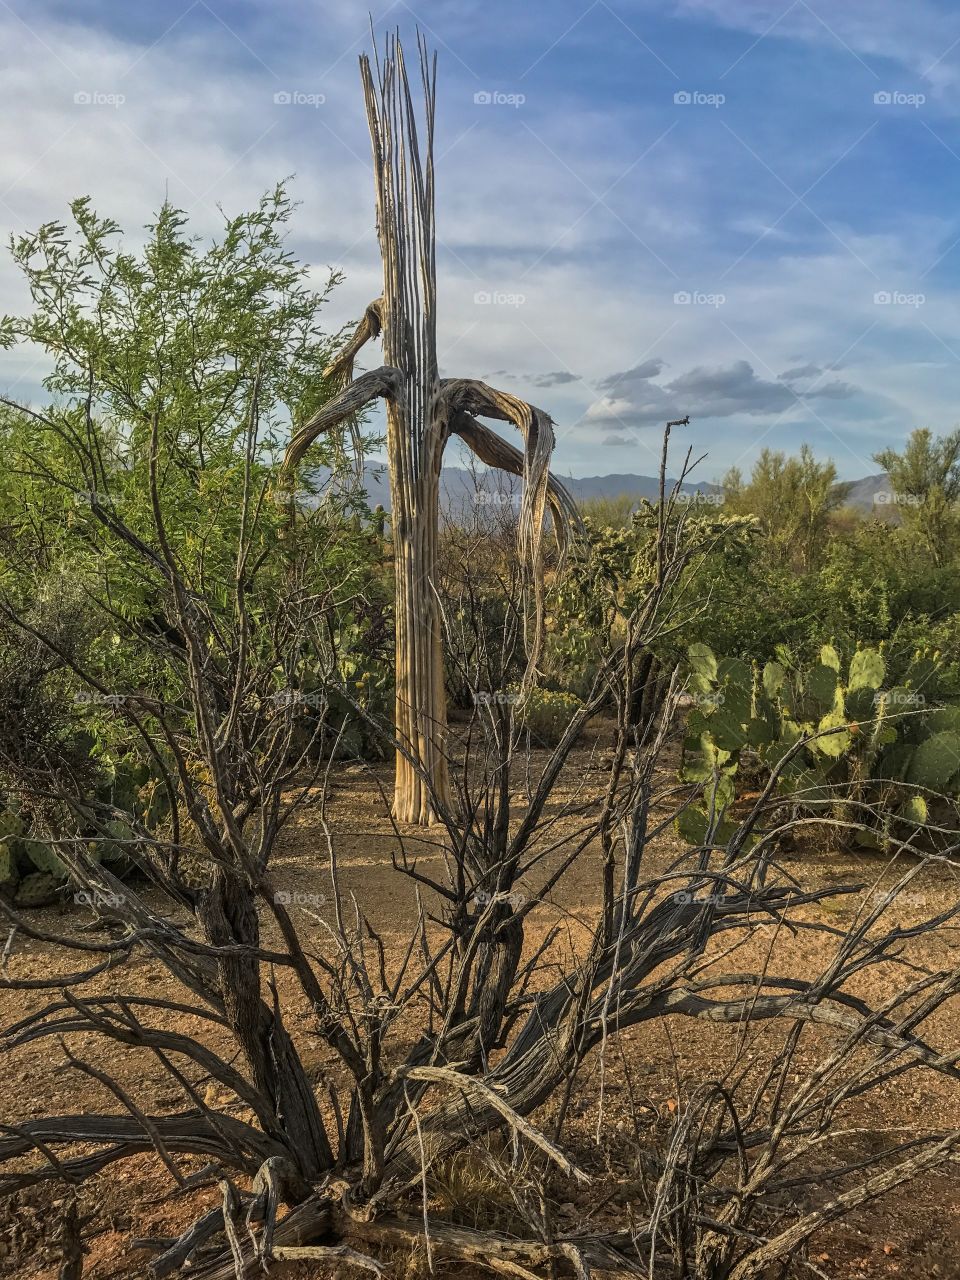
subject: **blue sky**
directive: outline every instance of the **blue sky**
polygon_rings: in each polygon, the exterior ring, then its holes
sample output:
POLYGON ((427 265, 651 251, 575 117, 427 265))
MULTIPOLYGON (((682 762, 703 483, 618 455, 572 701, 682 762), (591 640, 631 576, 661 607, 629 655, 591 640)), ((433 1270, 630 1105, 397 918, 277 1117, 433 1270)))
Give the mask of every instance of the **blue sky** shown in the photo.
MULTIPOLYGON (((654 471, 662 420, 690 413, 689 443, 709 456, 699 474, 710 480, 734 463, 746 470, 764 445, 793 452, 805 440, 850 478, 877 470, 870 456, 922 424, 943 432, 956 425, 960 386, 960 9, 940 0, 846 0, 841 6, 803 0, 553 0, 404 0, 371 8, 376 31, 396 27, 412 42, 418 23, 439 52, 438 207, 441 366, 447 374, 483 377, 546 407, 558 424, 557 468, 576 475, 654 471)), ((301 202, 291 246, 324 278, 330 266, 347 275, 329 306, 333 330, 380 292, 368 150, 356 58, 369 45, 368 4, 298 0, 184 0, 133 6, 116 0, 8 0, 0 4, 0 107, 7 125, 0 153, 0 228, 5 236, 65 215, 69 198, 86 193, 134 237, 166 196, 188 211, 198 232, 216 234, 222 208, 236 214, 285 174, 301 202)), ((0 357, 0 385, 8 395, 37 398, 44 364, 27 351, 0 357)), ((6 260, 0 262, 0 310, 20 309, 23 289, 6 260)))

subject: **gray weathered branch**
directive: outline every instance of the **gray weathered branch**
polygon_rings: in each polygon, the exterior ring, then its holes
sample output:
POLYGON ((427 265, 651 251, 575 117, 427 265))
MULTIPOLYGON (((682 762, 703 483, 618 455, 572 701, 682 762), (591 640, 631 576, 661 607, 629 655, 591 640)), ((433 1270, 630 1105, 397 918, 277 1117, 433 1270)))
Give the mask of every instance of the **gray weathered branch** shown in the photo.
POLYGON ((324 378, 348 383, 352 380, 355 357, 367 341, 377 338, 382 331, 382 308, 383 300, 382 296, 369 303, 349 342, 324 370, 324 378))
MULTIPOLYGON (((465 411, 458 411, 450 420, 450 432, 462 440, 481 461, 508 474, 522 477, 524 472, 524 454, 509 442, 465 411)), ((566 551, 571 533, 582 531, 582 521, 576 504, 566 487, 549 471, 547 477, 547 499, 554 517, 554 530, 561 551, 566 551)))
POLYGON ((402 377, 398 370, 386 366, 365 373, 347 384, 339 394, 322 406, 293 436, 287 448, 284 459, 284 470, 289 471, 297 466, 308 448, 319 436, 347 418, 357 413, 374 400, 381 397, 390 398, 397 394, 402 385, 402 377))

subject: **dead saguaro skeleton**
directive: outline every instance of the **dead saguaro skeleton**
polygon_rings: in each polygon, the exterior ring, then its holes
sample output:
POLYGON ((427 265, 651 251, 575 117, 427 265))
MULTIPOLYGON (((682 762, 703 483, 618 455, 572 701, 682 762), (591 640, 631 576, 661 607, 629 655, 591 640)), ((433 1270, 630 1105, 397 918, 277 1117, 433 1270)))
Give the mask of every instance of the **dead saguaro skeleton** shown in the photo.
POLYGON ((578 517, 570 495, 550 476, 549 463, 555 441, 550 415, 521 399, 472 379, 441 379, 438 374, 436 332, 436 272, 433 153, 437 59, 419 42, 423 100, 420 129, 399 40, 390 38, 382 62, 361 57, 360 64, 373 153, 378 233, 383 263, 384 295, 369 304, 351 340, 325 373, 342 385, 339 393, 294 434, 284 464, 293 469, 314 440, 379 397, 385 401, 396 586, 396 685, 395 730, 398 743, 394 811, 398 821, 426 824, 451 801, 447 767, 446 720, 441 623, 434 587, 439 523, 439 479, 444 451, 450 436, 458 436, 484 463, 523 478, 518 535, 520 557, 530 573, 529 675, 535 668, 543 626, 539 584, 544 518, 549 505, 560 545, 578 517), (353 379, 353 362, 364 343, 379 336, 382 342, 385 365, 353 379), (480 416, 512 423, 522 435, 522 451, 479 422, 480 416))

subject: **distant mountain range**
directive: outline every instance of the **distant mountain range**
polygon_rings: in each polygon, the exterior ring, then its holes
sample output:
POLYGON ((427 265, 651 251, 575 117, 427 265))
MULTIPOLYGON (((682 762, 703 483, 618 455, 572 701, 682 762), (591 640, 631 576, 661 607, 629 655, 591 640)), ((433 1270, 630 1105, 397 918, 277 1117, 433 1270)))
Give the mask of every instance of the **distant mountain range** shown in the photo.
MULTIPOLYGON (((511 501, 519 492, 520 486, 517 478, 483 468, 474 473, 462 468, 448 467, 441 472, 441 503, 446 510, 457 511, 475 505, 511 501)), ((583 477, 569 477, 556 473, 558 479, 577 501, 631 497, 637 500, 656 498, 660 482, 654 476, 623 473, 583 477)), ((852 482, 845 505, 868 511, 874 508, 877 495, 889 492, 889 479, 883 472, 852 482)), ((365 488, 371 505, 390 510, 390 495, 385 465, 373 463, 365 466, 365 488)), ((710 495, 721 491, 716 484, 687 482, 681 486, 682 493, 710 495)), ((879 505, 884 506, 884 498, 879 498, 879 505)))
MULTIPOLYGON (((509 502, 520 493, 520 479, 485 468, 474 473, 465 469, 450 467, 441 471, 441 503, 444 509, 455 511, 475 505, 495 505, 498 501, 509 502)), ((577 501, 604 498, 612 499, 627 496, 637 499, 657 497, 659 482, 656 477, 630 474, 617 474, 593 477, 570 477, 555 473, 557 478, 577 501)), ((365 487, 370 504, 390 510, 390 492, 385 465, 369 464, 365 467, 365 487)), ((697 493, 708 494, 718 492, 719 486, 706 483, 683 483, 681 491, 691 495, 697 493)), ((671 477, 667 483, 671 487, 674 482, 671 477)))
POLYGON ((891 504, 889 500, 891 489, 889 478, 886 473, 879 473, 861 479, 852 483, 846 498, 845 506, 868 511, 884 507, 889 511, 891 504))

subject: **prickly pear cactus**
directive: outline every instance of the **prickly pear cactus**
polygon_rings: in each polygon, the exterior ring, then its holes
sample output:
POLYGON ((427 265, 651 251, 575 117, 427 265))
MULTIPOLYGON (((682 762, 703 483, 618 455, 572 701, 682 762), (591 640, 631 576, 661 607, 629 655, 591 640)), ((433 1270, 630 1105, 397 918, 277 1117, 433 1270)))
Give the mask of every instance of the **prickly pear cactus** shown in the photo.
POLYGON ((853 654, 846 669, 835 647, 823 645, 817 662, 803 672, 784 654, 758 671, 737 660, 720 659, 704 644, 689 648, 689 687, 693 704, 688 716, 681 777, 704 787, 700 804, 690 806, 676 826, 690 843, 702 843, 710 814, 723 818, 735 800, 737 776, 744 755, 763 770, 772 769, 802 739, 803 746, 780 772, 779 791, 801 807, 862 826, 865 814, 878 811, 877 830, 863 833, 860 842, 879 847, 892 831, 927 821, 928 801, 922 793, 960 800, 960 706, 928 707, 909 670, 907 685, 883 689, 887 666, 880 650, 862 647, 853 654))
POLYGON ((697 644, 690 647, 690 689, 694 704, 689 714, 683 752, 682 776, 687 781, 702 784, 703 792, 701 802, 687 807, 678 817, 676 825, 681 836, 690 843, 697 845, 705 843, 713 830, 715 840, 721 843, 733 833, 733 826, 724 816, 735 798, 735 783, 740 751, 747 743, 753 715, 753 673, 745 663, 735 659, 718 660, 707 645, 697 644))
POLYGON ((135 833, 129 824, 121 820, 113 820, 105 824, 104 830, 106 838, 89 842, 88 851, 92 857, 108 865, 113 873, 121 876, 129 873, 137 864, 132 853, 135 843, 135 833))
POLYGON ((6 841, 19 838, 26 834, 26 825, 20 815, 10 810, 0 811, 0 840, 6 841))
POLYGON ((938 794, 948 794, 957 790, 957 782, 960 771, 960 734, 948 729, 933 733, 916 745, 906 772, 906 782, 938 794))
POLYGON ((20 881, 14 899, 15 905, 26 908, 48 905, 57 899, 65 882, 45 872, 36 871, 29 874, 20 881))
POLYGON ((9 840, 0 840, 0 893, 9 893, 16 887, 19 877, 15 856, 9 840))
MULTIPOLYGON (((165 819, 169 809, 168 795, 149 766, 124 761, 109 770, 106 783, 89 801, 89 807, 78 807, 79 823, 73 834, 88 861, 107 864, 114 876, 126 877, 140 865, 137 854, 138 838, 130 822, 136 821, 154 831, 165 819), (103 823, 102 816, 105 804, 132 816, 129 821, 119 818, 103 823)), ((57 851, 64 847, 44 838, 31 816, 29 805, 22 808, 16 796, 0 794, 0 895, 19 904, 33 906, 54 900, 72 879, 68 861, 57 851)))
POLYGON ((62 882, 68 880, 68 868, 50 845, 37 839, 19 839, 14 842, 15 852, 21 865, 27 869, 31 868, 48 875, 62 882))

